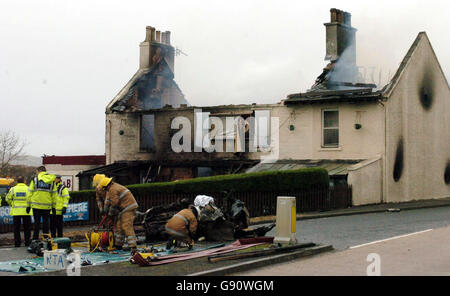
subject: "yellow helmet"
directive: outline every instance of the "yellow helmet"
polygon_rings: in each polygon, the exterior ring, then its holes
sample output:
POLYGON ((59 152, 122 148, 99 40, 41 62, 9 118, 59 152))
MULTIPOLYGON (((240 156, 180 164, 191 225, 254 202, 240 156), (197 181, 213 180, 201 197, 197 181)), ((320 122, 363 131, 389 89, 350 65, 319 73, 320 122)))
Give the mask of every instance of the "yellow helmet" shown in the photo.
POLYGON ((93 181, 92 184, 94 188, 98 186, 102 180, 102 179, 106 177, 104 174, 97 174, 93 177, 93 181))
POLYGON ((104 177, 100 182, 99 186, 101 187, 99 188, 104 188, 108 186, 112 180, 112 178, 104 177))

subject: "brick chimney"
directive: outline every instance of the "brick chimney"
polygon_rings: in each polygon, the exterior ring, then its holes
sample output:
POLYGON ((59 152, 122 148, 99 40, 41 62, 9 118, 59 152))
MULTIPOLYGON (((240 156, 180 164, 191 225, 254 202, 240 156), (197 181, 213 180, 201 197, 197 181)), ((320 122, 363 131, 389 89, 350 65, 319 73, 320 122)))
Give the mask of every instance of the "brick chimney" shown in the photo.
POLYGON ((148 26, 146 28, 146 37, 144 41, 140 43, 140 59, 139 68, 144 69, 149 68, 162 59, 166 61, 173 73, 174 70, 174 62, 175 50, 170 44, 170 31, 166 31, 161 33, 161 31, 157 31, 154 27, 148 26))
POLYGON ((330 11, 330 22, 324 24, 326 28, 326 53, 325 60, 337 60, 347 48, 350 52, 346 52, 346 57, 350 57, 347 63, 350 63, 356 66, 356 57, 355 34, 357 30, 351 26, 351 14, 347 12, 333 8, 330 11))

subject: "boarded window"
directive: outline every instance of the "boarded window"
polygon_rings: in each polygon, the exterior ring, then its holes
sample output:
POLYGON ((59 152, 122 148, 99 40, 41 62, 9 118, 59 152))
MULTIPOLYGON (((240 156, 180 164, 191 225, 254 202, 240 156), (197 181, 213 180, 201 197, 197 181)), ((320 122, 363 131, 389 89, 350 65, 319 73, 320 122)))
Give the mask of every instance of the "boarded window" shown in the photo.
POLYGON ((339 147, 339 115, 338 110, 322 110, 322 117, 323 123, 322 121, 323 131, 323 147, 339 147))
POLYGON ((213 174, 211 167, 197 167, 197 177, 203 177, 212 176, 212 172, 213 174))
POLYGON ((154 139, 154 114, 146 114, 141 116, 140 142, 140 151, 153 152, 154 152, 155 148, 154 139))

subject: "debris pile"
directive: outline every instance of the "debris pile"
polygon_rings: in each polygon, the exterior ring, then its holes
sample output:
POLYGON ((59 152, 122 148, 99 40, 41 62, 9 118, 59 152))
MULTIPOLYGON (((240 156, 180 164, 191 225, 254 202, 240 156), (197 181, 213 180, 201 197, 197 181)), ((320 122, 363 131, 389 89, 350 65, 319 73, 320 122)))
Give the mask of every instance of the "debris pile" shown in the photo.
MULTIPOLYGON (((226 205, 231 205, 223 208, 218 207, 215 203, 214 198, 206 195, 198 195, 194 200, 193 204, 199 214, 198 217, 198 227, 196 235, 196 239, 204 237, 208 241, 232 241, 236 239, 250 237, 258 237, 263 236, 275 226, 275 223, 267 226, 258 227, 254 229, 249 229, 249 212, 244 203, 240 200, 234 200, 227 197, 226 205)), ((156 206, 149 209, 144 213, 139 213, 137 218, 139 222, 143 227, 145 234, 146 242, 149 243, 157 241, 167 240, 168 236, 165 230, 165 225, 168 220, 181 210, 187 208, 192 202, 188 199, 184 199, 178 202, 163 206, 156 206)))

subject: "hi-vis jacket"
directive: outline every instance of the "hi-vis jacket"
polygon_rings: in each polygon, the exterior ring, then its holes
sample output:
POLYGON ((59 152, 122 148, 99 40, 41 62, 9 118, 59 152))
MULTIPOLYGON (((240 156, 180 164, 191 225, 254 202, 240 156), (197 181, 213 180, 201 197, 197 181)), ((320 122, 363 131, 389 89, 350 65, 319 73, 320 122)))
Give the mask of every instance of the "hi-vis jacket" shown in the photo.
POLYGON ((56 215, 62 215, 62 211, 63 207, 67 208, 69 201, 70 197, 69 192, 66 186, 61 182, 55 185, 55 191, 53 192, 54 196, 53 201, 53 206, 56 210, 56 215))
POLYGON ((54 181, 56 176, 52 174, 48 174, 47 172, 40 172, 37 177, 34 177, 30 183, 29 188, 32 194, 31 199, 31 207, 33 208, 45 210, 51 210, 54 200, 54 196, 53 192, 54 188, 54 181))
POLYGON ((27 185, 23 183, 18 183, 15 187, 11 188, 6 197, 6 201, 11 207, 10 216, 20 216, 33 215, 31 210, 30 213, 26 213, 26 208, 31 206, 31 193, 27 185))

